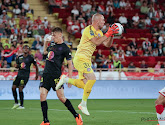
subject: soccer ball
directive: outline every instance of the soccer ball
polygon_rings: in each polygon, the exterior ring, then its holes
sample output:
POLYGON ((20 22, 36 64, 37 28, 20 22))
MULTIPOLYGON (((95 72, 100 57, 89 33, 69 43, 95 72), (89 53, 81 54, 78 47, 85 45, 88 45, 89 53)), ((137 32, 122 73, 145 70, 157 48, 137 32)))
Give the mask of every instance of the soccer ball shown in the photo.
POLYGON ((118 36, 123 35, 121 34, 125 31, 124 30, 123 26, 119 23, 113 23, 118 26, 119 30, 119 33, 114 35, 118 36))

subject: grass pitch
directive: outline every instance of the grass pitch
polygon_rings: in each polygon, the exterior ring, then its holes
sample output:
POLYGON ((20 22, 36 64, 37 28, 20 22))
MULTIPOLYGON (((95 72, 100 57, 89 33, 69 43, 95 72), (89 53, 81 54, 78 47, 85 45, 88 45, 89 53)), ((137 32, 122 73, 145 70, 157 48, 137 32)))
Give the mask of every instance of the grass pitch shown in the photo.
MULTIPOLYGON (((149 99, 149 100, 132 99, 130 100, 88 100, 88 109, 91 115, 90 116, 86 116, 79 111, 77 107, 80 102, 80 100, 70 100, 78 113, 82 114, 84 125, 157 125, 156 116, 154 105, 154 100, 149 99), (149 120, 154 120, 152 121, 149 120)), ((16 110, 18 109, 13 110, 11 109, 13 105, 13 101, 0 101, 0 125, 39 125, 42 121, 42 114, 40 106, 40 101, 38 100, 25 100, 24 105, 26 109, 24 110, 16 110)), ((75 119, 69 111, 67 111, 66 107, 58 100, 48 100, 48 117, 50 121, 51 125, 76 125, 75 119)))

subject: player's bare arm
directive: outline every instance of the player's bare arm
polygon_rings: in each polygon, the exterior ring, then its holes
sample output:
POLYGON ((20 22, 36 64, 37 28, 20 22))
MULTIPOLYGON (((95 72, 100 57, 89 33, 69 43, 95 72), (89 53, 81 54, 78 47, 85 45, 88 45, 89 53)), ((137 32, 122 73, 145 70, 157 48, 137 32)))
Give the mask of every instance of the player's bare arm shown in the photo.
POLYGON ((47 49, 48 45, 48 43, 51 41, 46 40, 44 43, 44 55, 47 55, 48 53, 47 49))
POLYGON ((113 37, 109 37, 108 39, 103 42, 103 45, 107 47, 111 47, 111 46, 113 42, 113 37))

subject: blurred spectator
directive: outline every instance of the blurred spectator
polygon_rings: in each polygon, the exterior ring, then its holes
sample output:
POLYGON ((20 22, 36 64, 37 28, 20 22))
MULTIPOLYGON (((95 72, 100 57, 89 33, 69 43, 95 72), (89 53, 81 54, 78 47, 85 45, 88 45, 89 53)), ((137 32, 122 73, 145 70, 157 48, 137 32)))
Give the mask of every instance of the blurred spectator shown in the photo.
POLYGON ((110 50, 112 50, 116 56, 117 50, 117 44, 114 42, 110 48, 110 50))
POLYGON ((68 7, 68 0, 62 0, 62 7, 66 7, 64 8, 68 7))
POLYGON ((43 58, 43 57, 39 49, 38 48, 35 54, 35 58, 39 58, 38 59, 40 62, 43 58))
POLYGON ((98 62, 99 63, 104 61, 105 60, 104 55, 101 54, 101 49, 99 49, 97 54, 96 55, 96 62, 98 62))
POLYGON ((40 42, 38 46, 35 48, 39 49, 40 53, 43 55, 44 51, 43 47, 44 48, 43 44, 44 46, 44 42, 40 42))
POLYGON ((131 40, 133 41, 129 43, 129 45, 132 49, 133 48, 137 49, 137 44, 135 40, 135 38, 131 40))
POLYGON ((147 15, 147 18, 145 20, 145 25, 147 26, 151 26, 152 25, 151 20, 147 15))
POLYGON ((104 33, 106 33, 108 31, 109 27, 109 23, 107 23, 103 26, 102 31, 104 33))
POLYGON ((11 29, 10 25, 7 25, 6 29, 5 27, 5 33, 6 31, 7 38, 9 38, 11 34, 11 29))
POLYGON ((125 54, 127 57, 132 56, 131 47, 129 46, 127 46, 126 53, 125 54))
POLYGON ((81 30, 85 28, 87 25, 84 19, 83 20, 81 24, 80 22, 80 28, 81 30))
POLYGON ((165 41, 165 34, 161 34, 159 38, 158 39, 158 40, 162 45, 165 41))
POLYGON ((42 24, 41 26, 38 30, 39 35, 44 36, 45 34, 44 26, 42 24))
POLYGON ((114 8, 116 9, 120 8, 120 6, 118 0, 115 0, 113 4, 114 8))
POLYGON ((144 0, 137 0, 135 4, 135 8, 139 9, 140 8, 141 8, 143 1, 144 0))
POLYGON ((148 14, 149 9, 146 2, 144 1, 140 9, 140 12, 143 14, 148 14))
POLYGON ((34 41, 32 45, 32 49, 36 50, 38 46, 39 46, 41 42, 39 37, 37 37, 35 41, 34 41))
POLYGON ((135 15, 135 16, 132 17, 133 23, 135 27, 138 26, 139 22, 139 16, 137 12, 135 15))
POLYGON ((18 35, 19 29, 18 30, 17 25, 14 25, 14 29, 13 27, 14 32, 18 35))
POLYGON ((75 17, 79 15, 79 10, 75 7, 77 6, 73 6, 73 10, 72 8, 71 12, 73 15, 75 17))
POLYGON ((123 12, 119 18, 119 22, 122 24, 127 24, 128 20, 127 22, 127 18, 126 18, 124 13, 123 12))
POLYGON ((138 51, 137 49, 137 56, 143 56, 143 52, 142 47, 139 47, 138 51))
POLYGON ((162 62, 158 61, 154 68, 155 72, 160 72, 161 64, 161 63, 162 62))
POLYGON ((140 19, 139 21, 138 28, 143 29, 147 28, 146 27, 145 23, 145 19, 140 19))
POLYGON ((71 32, 71 28, 74 23, 72 20, 72 17, 70 15, 67 19, 67 30, 70 34, 71 32))
POLYGON ((3 10, 1 15, 0 16, 1 19, 5 16, 8 21, 10 18, 7 14, 6 10, 3 10))
POLYGON ((156 48, 154 49, 153 50, 153 54, 151 54, 155 57, 159 56, 158 55, 158 49, 156 48))
POLYGON ((159 34, 164 34, 165 36, 165 28, 162 26, 160 29, 159 34))
POLYGON ((91 18, 93 14, 94 15, 96 13, 97 13, 94 6, 93 8, 92 6, 92 11, 91 9, 90 14, 91 18))
POLYGON ((150 45, 151 47, 151 43, 147 37, 144 42, 143 40, 143 42, 142 45, 144 50, 147 50, 150 45))
POLYGON ((125 0, 121 0, 119 3, 120 8, 123 9, 126 7, 126 3, 125 0))
POLYGON ((108 57, 109 62, 113 62, 113 61, 115 57, 115 55, 113 51, 111 49, 110 54, 108 57))
POLYGON ((44 17, 44 20, 42 21, 44 24, 44 26, 46 29, 49 23, 49 20, 48 22, 47 17, 44 17))
POLYGON ((12 32, 12 35, 11 33, 9 40, 10 38, 10 44, 12 40, 13 41, 16 40, 16 42, 18 38, 16 33, 12 32))
POLYGON ((27 33, 27 37, 30 38, 28 37, 33 37, 33 32, 32 27, 29 27, 27 33))
POLYGON ((22 38, 26 38, 27 36, 28 31, 25 26, 26 25, 22 25, 20 31, 20 35, 21 33, 22 38))
POLYGON ((80 31, 79 21, 77 21, 79 20, 75 21, 74 26, 73 24, 71 28, 72 34, 74 34, 80 31))
POLYGON ((110 12, 108 18, 107 19, 107 23, 112 24, 113 24, 115 20, 114 13, 112 12, 110 12))
POLYGON ((126 0, 126 3, 125 10, 132 10, 131 4, 130 4, 129 0, 126 0))
POLYGON ((23 14, 20 19, 19 23, 20 27, 21 25, 25 25, 26 26, 27 25, 27 21, 24 16, 23 14))
MULTIPOLYGON (((141 62, 140 68, 144 68, 148 68, 148 66, 144 60, 141 62)), ((141 72, 146 72, 149 71, 145 69, 145 70, 142 69, 141 72)))
POLYGON ((16 19, 17 18, 20 16, 21 12, 21 11, 17 4, 16 4, 14 9, 13 10, 13 15, 16 19))
POLYGON ((0 25, 0 38, 4 38, 5 36, 5 25, 1 24, 0 25))
POLYGON ((151 43, 152 49, 158 48, 158 43, 157 39, 155 40, 151 43))
POLYGON ((42 21, 41 22, 41 17, 39 15, 38 18, 34 21, 39 25, 41 25, 42 21))
POLYGON ((106 5, 109 6, 113 6, 113 0, 108 0, 106 5))
POLYGON ((155 16, 155 11, 153 7, 149 8, 149 9, 147 14, 150 19, 153 19, 155 16))
POLYGON ((29 18, 31 17, 27 17, 27 25, 26 26, 27 28, 33 25, 33 21, 29 18))
POLYGON ((137 56, 136 51, 136 50, 133 46, 131 50, 132 56, 137 56))
POLYGON ((104 2, 102 0, 100 5, 99 3, 98 10, 98 12, 101 14, 105 14, 106 9, 104 5, 104 2))
POLYGON ((123 65, 122 65, 120 60, 119 59, 115 57, 113 61, 113 64, 114 68, 119 68, 119 71, 122 67, 123 69, 123 65))
POLYGON ((121 51, 119 51, 116 56, 117 60, 122 61, 120 62, 125 62, 124 53, 121 51))
POLYGON ((10 68, 10 65, 6 62, 8 61, 4 60, 4 63, 2 68, 10 68))
POLYGON ((123 51, 122 46, 119 46, 118 51, 117 49, 118 54, 120 52, 124 53, 124 49, 123 51))
POLYGON ((24 3, 22 4, 22 8, 26 10, 24 11, 27 12, 33 13, 33 10, 30 10, 30 7, 28 3, 27 4, 27 0, 24 0, 24 3))
POLYGON ((161 64, 161 68, 165 68, 165 61, 161 64))
POLYGON ((9 21, 9 24, 12 29, 16 23, 14 19, 15 18, 11 18, 9 21))
POLYGON ((91 66, 94 71, 95 71, 96 67, 97 69, 97 64, 93 59, 92 62, 91 66))
POLYGON ((159 10, 158 8, 157 12, 156 10, 154 16, 155 14, 155 20, 158 21, 162 19, 163 18, 163 14, 160 8, 159 10))
POLYGON ((133 62, 130 62, 129 66, 128 64, 128 72, 135 72, 135 68, 137 67, 135 67, 133 62), (130 69, 131 69, 131 70, 130 71, 130 69))
POLYGON ((162 56, 163 53, 162 46, 160 43, 158 46, 158 56, 162 56))
POLYGON ((85 6, 87 12, 87 10, 91 11, 92 5, 91 6, 91 2, 92 1, 88 0, 86 5, 85 6))

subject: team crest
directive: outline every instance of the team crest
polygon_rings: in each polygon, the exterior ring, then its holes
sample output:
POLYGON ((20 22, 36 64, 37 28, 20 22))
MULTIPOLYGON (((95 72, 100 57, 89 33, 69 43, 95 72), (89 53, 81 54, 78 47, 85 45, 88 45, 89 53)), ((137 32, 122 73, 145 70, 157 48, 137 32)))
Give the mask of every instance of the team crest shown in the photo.
POLYGON ((94 36, 94 33, 91 29, 90 31, 90 35, 93 36, 94 36))
POLYGON ((91 72, 91 68, 87 68, 88 73, 90 70, 91 72))
POLYGON ((50 61, 54 61, 52 60, 54 57, 54 52, 52 51, 51 50, 48 54, 47 59, 50 61))

